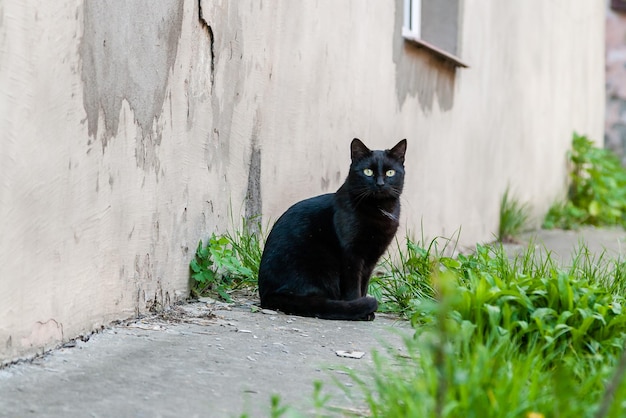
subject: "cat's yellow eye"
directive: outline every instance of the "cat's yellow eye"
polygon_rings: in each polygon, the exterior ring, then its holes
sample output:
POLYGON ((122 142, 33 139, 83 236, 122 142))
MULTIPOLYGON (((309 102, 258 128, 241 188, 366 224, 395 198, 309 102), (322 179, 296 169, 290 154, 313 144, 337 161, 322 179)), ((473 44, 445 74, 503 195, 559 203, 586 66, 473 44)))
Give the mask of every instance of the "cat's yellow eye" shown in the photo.
POLYGON ((396 171, 392 169, 386 171, 386 176, 389 177, 393 177, 396 173, 396 171))
POLYGON ((373 176, 373 170, 368 168, 367 168, 363 170, 363 172, 366 176, 370 177, 373 176))

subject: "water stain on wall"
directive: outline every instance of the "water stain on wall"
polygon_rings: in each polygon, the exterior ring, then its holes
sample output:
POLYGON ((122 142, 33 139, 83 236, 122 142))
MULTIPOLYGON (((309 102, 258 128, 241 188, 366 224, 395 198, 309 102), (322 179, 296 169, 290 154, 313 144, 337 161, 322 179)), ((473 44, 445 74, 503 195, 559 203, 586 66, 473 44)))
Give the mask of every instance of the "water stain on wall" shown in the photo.
POLYGON ((138 0, 130 2, 119 2, 114 0, 86 1, 83 6, 84 32, 79 48, 82 64, 82 79, 84 86, 83 102, 87 117, 89 137, 97 137, 99 130, 99 117, 101 111, 104 117, 104 129, 101 134, 103 150, 118 131, 120 114, 123 101, 127 101, 134 114, 135 122, 140 128, 141 134, 137 146, 137 163, 145 169, 154 165, 154 149, 161 143, 161 130, 153 128, 155 120, 160 116, 166 96, 168 76, 176 58, 179 38, 182 30, 183 0, 164 0, 157 2, 149 0, 138 0))
POLYGON ((401 108, 408 96, 417 97, 423 112, 431 111, 436 97, 441 109, 445 111, 452 109, 454 99, 456 66, 444 61, 425 49, 417 47, 405 41, 402 36, 403 14, 403 0, 396 0, 395 24, 393 34, 393 61, 396 65, 396 90, 398 102, 401 108))
POLYGON ((253 219, 261 224, 262 221, 261 217, 262 209, 261 184, 261 152, 256 139, 253 138, 250 159, 245 206, 245 216, 248 220, 253 219))

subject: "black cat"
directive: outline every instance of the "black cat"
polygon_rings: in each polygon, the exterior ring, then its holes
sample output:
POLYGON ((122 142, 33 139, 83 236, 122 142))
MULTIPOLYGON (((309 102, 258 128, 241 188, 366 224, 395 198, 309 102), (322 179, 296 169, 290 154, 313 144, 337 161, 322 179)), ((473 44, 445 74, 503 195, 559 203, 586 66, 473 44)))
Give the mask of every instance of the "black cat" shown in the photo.
POLYGON ((378 260, 388 246, 397 231, 400 211, 399 198, 403 188, 406 140, 402 140, 390 150, 370 150, 356 137, 351 144, 351 157, 352 161, 347 179, 337 192, 318 196, 297 203, 287 210, 278 220, 267 238, 260 266, 258 282, 262 308, 278 309, 290 314, 340 320, 373 320, 378 303, 375 298, 366 296, 371 274, 378 260))

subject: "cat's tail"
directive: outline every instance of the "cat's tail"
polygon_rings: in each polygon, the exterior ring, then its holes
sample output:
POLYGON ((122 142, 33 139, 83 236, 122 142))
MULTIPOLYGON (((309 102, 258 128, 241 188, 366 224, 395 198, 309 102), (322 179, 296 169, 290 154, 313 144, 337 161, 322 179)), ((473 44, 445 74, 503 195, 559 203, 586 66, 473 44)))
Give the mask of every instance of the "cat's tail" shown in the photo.
POLYGON ((367 296, 348 301, 327 299, 320 296, 307 296, 276 293, 263 296, 261 300, 261 306, 265 308, 279 310, 285 313, 302 316, 315 317, 323 319, 336 320, 362 320, 371 321, 376 317, 374 313, 378 307, 378 303, 375 298, 367 296))

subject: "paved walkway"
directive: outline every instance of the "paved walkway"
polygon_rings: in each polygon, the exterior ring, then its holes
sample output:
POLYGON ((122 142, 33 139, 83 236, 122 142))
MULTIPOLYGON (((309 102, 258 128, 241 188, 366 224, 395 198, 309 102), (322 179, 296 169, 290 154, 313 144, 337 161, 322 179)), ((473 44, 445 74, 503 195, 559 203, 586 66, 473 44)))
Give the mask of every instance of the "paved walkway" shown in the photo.
POLYGON ((568 265, 573 257, 584 247, 597 258, 615 259, 617 258, 626 260, 626 232, 623 228, 601 229, 587 227, 576 231, 550 230, 541 230, 523 234, 518 245, 507 245, 509 252, 524 251, 530 243, 534 243, 537 250, 550 253, 551 257, 563 265, 568 265))
MULTIPOLYGON (((0 417, 237 417, 244 413, 251 417, 268 417, 271 394, 280 394, 282 401, 306 413, 312 410, 311 402, 314 380, 325 381, 325 387, 333 396, 330 403, 347 408, 359 408, 359 401, 348 399, 338 385, 353 385, 344 368, 365 372, 372 363, 372 351, 387 345, 393 350, 402 350, 402 335, 409 336, 411 331, 408 323, 380 314, 374 322, 342 322, 252 312, 251 301, 244 301, 235 307, 205 302, 176 307, 165 315, 116 325, 90 337, 87 342, 77 341, 37 359, 0 369, 0 417), (361 359, 337 356, 339 350, 365 353, 361 359)), ((583 243, 594 254, 604 253, 608 257, 624 257, 626 234, 623 230, 584 229, 580 231, 542 231, 522 236, 525 242, 533 242, 567 265, 572 253, 583 243)), ((525 245, 508 245, 509 251, 520 251, 525 245)))
POLYGON ((78 341, 32 361, 14 365, 0 370, 0 417, 238 417, 245 412, 250 417, 270 417, 271 396, 279 393, 282 402, 306 413, 312 410, 313 381, 320 380, 334 397, 330 404, 357 410, 361 404, 348 398, 333 380, 337 378, 341 385, 352 386, 352 381, 345 370, 365 371, 372 363, 372 350, 382 351, 382 341, 401 352, 403 345, 399 332, 407 336, 413 334, 408 324, 392 316, 378 315, 374 322, 329 321, 278 314, 253 313, 246 303, 235 306, 195 303, 176 307, 164 317, 153 317, 114 326, 90 337, 87 342, 78 341), (359 359, 339 356, 336 351, 344 351, 343 355, 364 355, 359 359))

